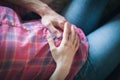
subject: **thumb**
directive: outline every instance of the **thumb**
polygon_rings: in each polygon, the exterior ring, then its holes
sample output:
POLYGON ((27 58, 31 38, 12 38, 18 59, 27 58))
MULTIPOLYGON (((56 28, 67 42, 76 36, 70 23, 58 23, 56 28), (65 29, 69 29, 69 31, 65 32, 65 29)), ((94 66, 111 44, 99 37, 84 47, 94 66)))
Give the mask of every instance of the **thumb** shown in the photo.
POLYGON ((50 47, 51 52, 55 50, 56 46, 55 47, 54 41, 51 36, 49 32, 47 36, 48 43, 50 47))

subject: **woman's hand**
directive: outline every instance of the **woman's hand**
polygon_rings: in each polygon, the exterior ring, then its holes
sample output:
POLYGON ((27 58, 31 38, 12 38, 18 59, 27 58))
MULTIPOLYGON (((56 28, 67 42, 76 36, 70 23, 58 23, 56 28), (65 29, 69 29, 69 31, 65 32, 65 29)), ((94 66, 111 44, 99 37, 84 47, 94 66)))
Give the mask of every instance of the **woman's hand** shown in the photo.
POLYGON ((73 59, 75 54, 79 47, 79 39, 77 34, 74 29, 74 27, 67 22, 66 22, 64 26, 63 38, 59 47, 56 47, 53 40, 50 36, 49 34, 48 37, 47 37, 51 52, 54 59, 56 63, 56 67, 57 66, 55 70, 55 71, 51 77, 51 80, 64 80, 67 75, 68 75, 73 59))

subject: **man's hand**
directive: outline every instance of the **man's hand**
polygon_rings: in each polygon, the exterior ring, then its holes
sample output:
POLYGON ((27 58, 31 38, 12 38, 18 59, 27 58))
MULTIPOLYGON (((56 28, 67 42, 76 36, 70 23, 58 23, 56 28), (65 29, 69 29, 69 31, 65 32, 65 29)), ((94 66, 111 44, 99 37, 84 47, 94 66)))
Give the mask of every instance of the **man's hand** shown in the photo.
POLYGON ((63 30, 64 29, 64 25, 66 21, 66 19, 62 16, 53 11, 50 11, 49 13, 42 16, 42 24, 46 26, 55 36, 59 38, 61 35, 61 34, 58 30, 57 28, 59 28, 63 30))
POLYGON ((64 80, 67 75, 68 75, 73 59, 75 54, 79 47, 79 39, 77 33, 75 31, 73 26, 66 22, 64 26, 63 38, 59 47, 56 47, 53 40, 50 36, 49 33, 47 37, 51 52, 53 57, 55 61, 57 66, 55 71, 51 77, 51 80, 53 79, 56 80, 64 80))
POLYGON ((17 0, 19 1, 15 0, 7 0, 10 2, 25 8, 29 10, 30 11, 32 11, 36 13, 42 17, 42 24, 46 26, 55 36, 56 34, 56 37, 60 37, 61 35, 59 31, 58 32, 57 27, 63 29, 64 26, 63 26, 66 21, 66 19, 62 16, 57 13, 53 10, 46 4, 44 3, 48 3, 53 0, 48 1, 46 0, 17 0))

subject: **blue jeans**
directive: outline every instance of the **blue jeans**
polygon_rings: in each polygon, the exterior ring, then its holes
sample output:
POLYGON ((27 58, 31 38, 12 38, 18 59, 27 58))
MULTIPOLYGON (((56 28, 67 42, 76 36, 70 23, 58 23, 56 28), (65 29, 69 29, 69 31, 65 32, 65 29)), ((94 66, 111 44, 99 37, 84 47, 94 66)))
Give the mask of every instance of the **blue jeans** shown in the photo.
POLYGON ((95 29, 95 27, 99 21, 103 11, 104 11, 104 9, 109 0, 72 0, 72 1, 63 14, 68 21, 72 23, 81 28, 82 28, 82 29, 85 33, 86 34, 90 33, 91 31, 95 29))
POLYGON ((71 4, 70 4, 66 10, 66 12, 64 12, 64 16, 72 23, 78 26, 83 29, 87 36, 89 44, 89 54, 88 59, 85 64, 76 76, 75 79, 76 80, 104 80, 120 63, 120 14, 118 15, 110 21, 99 28, 95 30, 94 31, 95 27, 99 21, 102 13, 103 12, 106 5, 108 1, 109 0, 72 0, 71 4))

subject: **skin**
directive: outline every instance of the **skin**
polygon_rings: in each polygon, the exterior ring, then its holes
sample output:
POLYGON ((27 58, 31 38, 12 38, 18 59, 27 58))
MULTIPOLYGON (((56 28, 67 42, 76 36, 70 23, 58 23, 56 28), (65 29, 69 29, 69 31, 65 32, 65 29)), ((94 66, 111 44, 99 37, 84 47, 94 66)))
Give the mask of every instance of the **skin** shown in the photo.
POLYGON ((47 3, 47 0, 44 0, 46 1, 42 0, 42 1, 40 0, 7 0, 10 2, 25 8, 30 11, 34 12, 41 16, 42 19, 41 20, 43 25, 45 25, 52 33, 56 35, 57 38, 58 36, 58 39, 61 35, 59 31, 58 32, 57 27, 62 28, 60 29, 64 29, 64 23, 67 22, 65 18, 57 13, 53 10, 46 4, 44 3, 47 3), (41 2, 43 1, 44 1, 45 2, 41 2))
POLYGON ((68 74, 73 60, 75 54, 78 49, 79 45, 79 41, 78 36, 73 27, 69 22, 67 22, 65 18, 54 11, 46 4, 40 0, 7 0, 10 2, 25 8, 30 11, 32 11, 40 15, 42 18, 41 20, 43 25, 44 25, 54 34, 58 37, 62 36, 61 35, 59 31, 58 31, 56 27, 58 27, 62 29, 63 29, 64 33, 63 31, 63 38, 61 43, 59 47, 56 47, 54 43, 54 41, 49 34, 47 37, 47 38, 50 48, 52 54, 52 58, 53 56, 55 63, 56 61, 56 68, 53 74, 51 75, 50 80, 64 80, 68 74))
POLYGON ((75 31, 74 27, 70 25, 70 24, 66 22, 64 26, 63 38, 59 47, 56 47, 53 40, 50 36, 49 34, 48 37, 47 37, 51 52, 55 62, 56 62, 56 66, 57 66, 55 70, 50 79, 51 80, 64 80, 67 75, 68 75, 73 59, 75 54, 79 47, 79 41, 77 33, 75 31))

